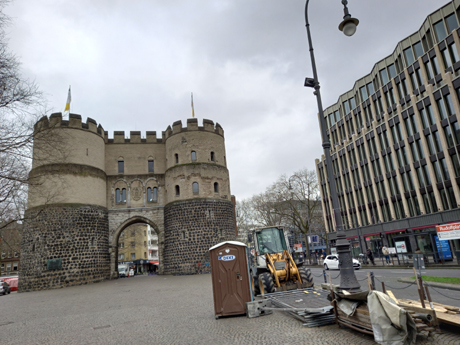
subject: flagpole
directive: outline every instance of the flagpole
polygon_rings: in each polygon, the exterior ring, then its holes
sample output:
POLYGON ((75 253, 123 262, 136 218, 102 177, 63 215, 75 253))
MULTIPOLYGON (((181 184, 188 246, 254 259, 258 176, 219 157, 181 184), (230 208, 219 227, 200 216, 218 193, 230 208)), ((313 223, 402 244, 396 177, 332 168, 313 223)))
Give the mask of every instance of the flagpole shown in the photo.
POLYGON ((191 100, 192 114, 192 118, 196 117, 195 116, 194 110, 193 95, 193 91, 191 94, 191 100))
POLYGON ((64 111, 64 118, 66 114, 68 114, 70 118, 70 111, 71 95, 71 85, 69 85, 68 95, 65 108, 64 111))

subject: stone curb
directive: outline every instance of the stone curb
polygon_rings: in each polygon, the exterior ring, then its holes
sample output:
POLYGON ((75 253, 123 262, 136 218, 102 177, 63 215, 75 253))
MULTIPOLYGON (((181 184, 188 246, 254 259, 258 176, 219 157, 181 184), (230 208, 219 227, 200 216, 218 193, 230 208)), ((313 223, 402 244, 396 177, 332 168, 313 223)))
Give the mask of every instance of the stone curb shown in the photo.
MULTIPOLYGON (((414 267, 412 266, 405 266, 407 265, 401 266, 396 265, 388 266, 377 266, 364 265, 366 266, 361 266, 361 268, 374 269, 411 269, 414 267)), ((437 268, 446 269, 459 269, 460 265, 451 265, 447 266, 426 266, 426 269, 433 269, 437 268)), ((303 267, 312 268, 318 268, 322 269, 323 267, 324 266, 314 265, 305 265, 304 263, 303 267)))
MULTIPOLYGON (((460 291, 460 284, 453 284, 434 282, 427 282, 427 285, 430 286, 452 290, 460 291)), ((409 283, 411 283, 416 284, 415 280, 406 278, 400 278, 399 277, 398 282, 409 283)))

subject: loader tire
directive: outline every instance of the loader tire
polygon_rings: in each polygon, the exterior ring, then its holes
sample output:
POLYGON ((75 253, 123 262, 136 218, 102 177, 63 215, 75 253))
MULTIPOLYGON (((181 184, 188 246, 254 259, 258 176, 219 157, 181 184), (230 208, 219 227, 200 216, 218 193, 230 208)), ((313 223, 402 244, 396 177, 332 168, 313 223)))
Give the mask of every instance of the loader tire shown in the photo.
POLYGON ((251 275, 253 291, 253 295, 255 296, 260 295, 259 279, 254 279, 254 276, 251 275))
POLYGON ((298 268, 300 276, 300 277, 302 281, 302 284, 309 283, 313 284, 313 279, 312 275, 311 270, 304 267, 300 267, 298 268))
POLYGON ((264 294, 268 293, 272 293, 275 292, 274 280, 270 273, 263 273, 259 275, 259 282, 261 289, 261 291, 263 287, 263 292, 264 294))

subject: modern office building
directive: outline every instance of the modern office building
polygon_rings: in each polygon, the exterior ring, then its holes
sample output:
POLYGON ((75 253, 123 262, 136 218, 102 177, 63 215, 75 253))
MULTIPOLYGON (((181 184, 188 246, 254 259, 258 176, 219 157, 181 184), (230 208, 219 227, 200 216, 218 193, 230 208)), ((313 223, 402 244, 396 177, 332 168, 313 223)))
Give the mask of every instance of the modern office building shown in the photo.
MULTIPOLYGON (((460 11, 460 0, 453 0, 427 17, 418 31, 400 41, 392 54, 377 62, 370 73, 356 81, 353 88, 340 96, 338 102, 324 110, 331 147, 332 165, 344 227, 355 253, 371 248, 377 255, 383 245, 396 248, 399 253, 414 253, 419 246, 428 259, 453 258, 455 250, 460 250, 459 240, 447 241, 437 241, 436 226, 460 221, 460 125, 460 31, 459 27, 460 11)), ((321 193, 324 218, 330 244, 335 244, 334 224, 323 156, 316 163, 318 177, 321 182, 321 193)))

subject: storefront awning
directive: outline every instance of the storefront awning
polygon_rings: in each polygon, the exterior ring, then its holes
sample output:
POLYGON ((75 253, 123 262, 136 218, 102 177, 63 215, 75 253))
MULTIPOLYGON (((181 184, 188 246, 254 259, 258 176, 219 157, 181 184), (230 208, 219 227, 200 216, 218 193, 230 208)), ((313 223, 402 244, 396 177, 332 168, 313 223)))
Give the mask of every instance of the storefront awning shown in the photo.
POLYGON ((412 230, 416 230, 428 228, 436 227, 437 224, 433 224, 431 225, 421 226, 417 227, 413 227, 412 230))
POLYGON ((399 229, 397 230, 385 231, 385 234, 387 234, 399 232, 403 232, 407 230, 408 229, 399 229))
POLYGON ((150 264, 153 264, 158 265, 159 263, 159 261, 149 261, 150 264))
POLYGON ((374 233, 370 234, 366 234, 362 236, 365 237, 376 236, 376 235, 380 236, 380 233, 374 233))
POLYGON ((358 236, 350 236, 352 237, 347 237, 347 239, 351 239, 358 238, 358 236))

